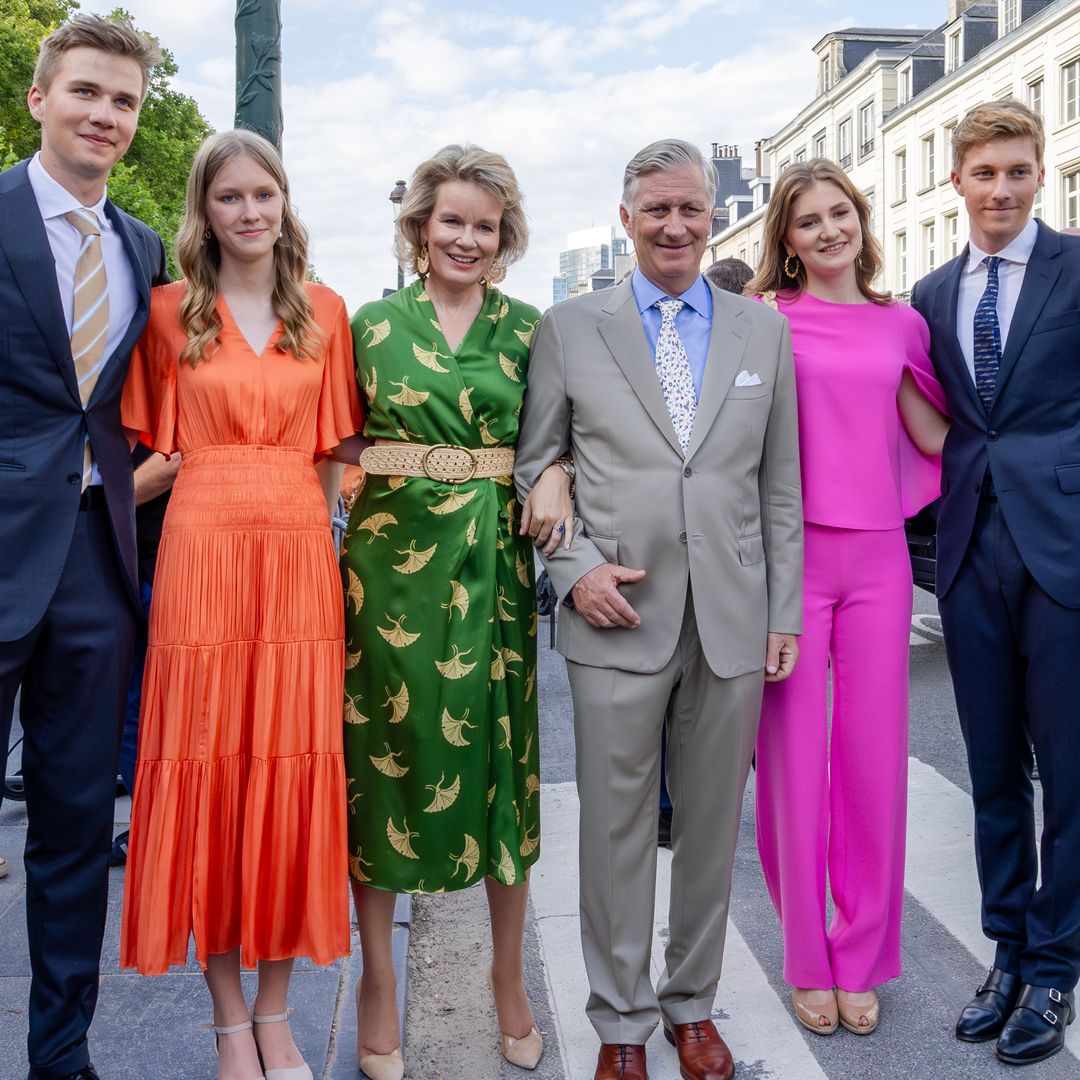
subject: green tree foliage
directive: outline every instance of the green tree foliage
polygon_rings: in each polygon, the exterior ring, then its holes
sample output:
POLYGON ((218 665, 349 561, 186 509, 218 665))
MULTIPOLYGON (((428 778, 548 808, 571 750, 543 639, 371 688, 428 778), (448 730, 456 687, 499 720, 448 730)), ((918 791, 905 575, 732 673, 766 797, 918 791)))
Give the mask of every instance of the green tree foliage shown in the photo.
MULTIPOLYGON (((200 143, 213 130, 192 98, 171 88, 169 82, 178 70, 172 54, 163 47, 164 61, 152 71, 147 96, 141 108, 138 130, 123 161, 114 170, 108 185, 110 200, 159 231, 170 255, 170 274, 178 274, 172 259, 173 242, 183 209, 187 176, 192 159, 200 143)), ((78 10, 78 0, 0 0, 0 168, 33 154, 41 142, 38 125, 29 114, 26 103, 40 40, 78 10)), ((117 8, 112 15, 131 19, 129 13, 117 8)))

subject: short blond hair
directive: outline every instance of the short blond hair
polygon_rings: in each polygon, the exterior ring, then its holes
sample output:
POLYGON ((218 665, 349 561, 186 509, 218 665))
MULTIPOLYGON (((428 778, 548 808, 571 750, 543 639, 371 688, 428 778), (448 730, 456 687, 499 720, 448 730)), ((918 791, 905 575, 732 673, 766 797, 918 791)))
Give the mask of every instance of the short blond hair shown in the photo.
POLYGON ((1035 146, 1037 163, 1042 166, 1045 146, 1044 124, 1041 117, 1027 106, 1010 97, 980 104, 969 111, 957 125, 952 137, 953 170, 959 173, 966 155, 975 145, 1000 139, 1027 138, 1032 140, 1035 146))
POLYGON ((504 157, 472 144, 449 144, 417 167, 402 203, 396 227, 395 254, 399 262, 415 274, 417 256, 423 245, 421 231, 433 213, 439 187, 444 183, 454 181, 475 183, 498 201, 501 207, 499 261, 506 267, 517 261, 525 254, 528 242, 528 225, 521 192, 514 172, 504 157))

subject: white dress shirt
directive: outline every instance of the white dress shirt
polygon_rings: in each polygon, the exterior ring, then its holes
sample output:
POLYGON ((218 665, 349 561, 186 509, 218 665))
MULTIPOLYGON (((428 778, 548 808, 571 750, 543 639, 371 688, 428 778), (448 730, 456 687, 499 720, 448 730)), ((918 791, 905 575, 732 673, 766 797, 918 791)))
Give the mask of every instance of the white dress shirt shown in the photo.
MULTIPOLYGON (((996 307, 1001 337, 1001 347, 1004 352, 1028 263, 1037 238, 1038 227, 1034 219, 1029 219, 1021 232, 1003 249, 995 254, 1002 260, 998 267, 999 288, 996 307)), ((969 241, 967 262, 961 274, 957 307, 957 336, 971 379, 975 381, 974 358, 974 319, 976 310, 987 284, 988 270, 982 263, 989 254, 969 241)))
MULTIPOLYGON (((40 212, 54 259, 56 277, 69 338, 73 320, 74 278, 78 254, 82 241, 81 233, 64 217, 67 213, 82 206, 81 202, 50 175, 42 165, 39 152, 28 163, 28 178, 40 212)), ((136 311, 138 296, 131 264, 122 240, 105 212, 106 194, 97 204, 86 208, 95 212, 101 232, 100 239, 109 291, 109 327, 104 356, 109 357, 120 344, 136 311)), ((91 484, 100 483, 100 474, 96 462, 92 464, 91 484)))

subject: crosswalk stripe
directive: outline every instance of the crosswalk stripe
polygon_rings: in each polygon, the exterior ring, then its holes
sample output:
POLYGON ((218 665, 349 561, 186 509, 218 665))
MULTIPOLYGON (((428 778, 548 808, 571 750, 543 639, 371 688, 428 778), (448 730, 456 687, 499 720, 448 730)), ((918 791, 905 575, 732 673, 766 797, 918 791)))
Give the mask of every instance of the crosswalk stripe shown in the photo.
MULTIPOLYGON (((599 1042, 584 1013, 588 987, 581 953, 577 892, 577 826, 578 804, 574 783, 543 785, 541 793, 545 848, 531 876, 530 890, 552 992, 554 1016, 568 1080, 592 1080, 599 1042)), ((827 1079, 735 925, 729 919, 724 974, 714 1007, 723 1009, 729 1018, 718 1025, 738 1062, 768 1062, 772 1075, 810 1080, 827 1079)), ((654 978, 662 968, 670 884, 670 852, 659 851, 653 954, 654 978)), ((647 1046, 651 1080, 679 1080, 677 1057, 658 1030, 647 1046)))
MULTIPOLYGON (((577 885, 578 800, 573 782, 542 786, 543 854, 532 873, 530 891, 550 982, 557 1037, 567 1080, 592 1080, 598 1042, 584 1011, 589 989, 581 956, 577 885)), ((973 849, 973 814, 970 796, 929 765, 914 757, 909 758, 908 834, 905 884, 907 892, 981 964, 989 965, 994 949, 981 930, 979 889, 973 849)), ((828 1080, 791 1018, 787 1002, 779 996, 734 923, 729 919, 723 976, 714 1005, 728 1016, 719 1026, 737 1061, 762 1063, 770 1077, 828 1080)), ((662 971, 670 884, 671 852, 658 852, 656 908, 652 959, 654 979, 662 971)), ((679 1080, 676 1056, 658 1031, 648 1045, 650 1076, 655 1080, 679 1080)), ((1080 1024, 1067 1032, 1066 1048, 1080 1058, 1080 1024)))

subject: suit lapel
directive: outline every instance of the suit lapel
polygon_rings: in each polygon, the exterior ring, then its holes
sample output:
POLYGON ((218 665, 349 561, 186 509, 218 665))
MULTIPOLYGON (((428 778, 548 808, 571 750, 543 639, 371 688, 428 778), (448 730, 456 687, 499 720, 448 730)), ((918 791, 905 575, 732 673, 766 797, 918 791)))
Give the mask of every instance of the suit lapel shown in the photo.
POLYGON ((603 309, 608 318, 600 322, 599 331, 613 357, 645 409, 661 433, 682 457, 682 449, 675 433, 647 343, 642 322, 630 283, 627 281, 613 289, 613 295, 603 309))
POLYGON ((957 321, 960 286, 962 275, 967 264, 968 250, 966 246, 960 255, 954 259, 933 299, 935 315, 932 326, 934 341, 942 358, 947 358, 953 369, 956 380, 964 387, 970 402, 979 416, 985 416, 985 409, 965 360, 957 333, 957 321))
POLYGON ((1056 235, 1040 225, 1035 247, 1029 260, 1015 310, 1010 324, 1009 333, 999 367, 994 396, 990 408, 996 403, 1015 366, 1037 320, 1051 293, 1060 273, 1060 268, 1054 263, 1054 258, 1060 251, 1060 243, 1056 235))
POLYGON ((11 171, 21 170, 21 179, 16 177, 15 185, 0 197, 0 242, 27 307, 56 362, 64 381, 75 401, 80 401, 78 385, 70 350, 70 341, 56 278, 55 265, 44 224, 26 173, 26 164, 20 164, 11 171))
POLYGON ((732 310, 721 292, 710 285, 713 303, 712 322, 701 394, 697 409, 691 441, 686 455, 689 460, 701 444, 715 420, 736 375, 746 347, 746 329, 741 312, 732 310))

